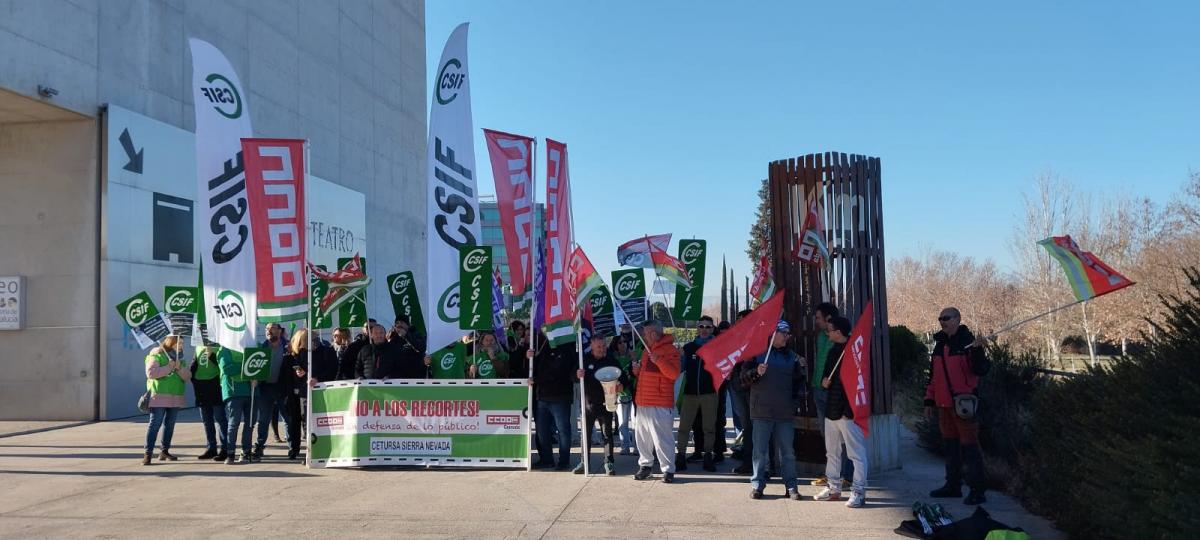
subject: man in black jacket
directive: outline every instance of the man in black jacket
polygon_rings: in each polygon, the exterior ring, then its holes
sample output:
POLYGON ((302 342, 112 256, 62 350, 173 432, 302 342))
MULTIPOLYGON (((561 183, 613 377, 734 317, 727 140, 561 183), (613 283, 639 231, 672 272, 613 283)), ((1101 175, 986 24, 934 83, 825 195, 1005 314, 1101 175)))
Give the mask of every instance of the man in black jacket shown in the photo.
MULTIPOLYGON (((577 370, 576 377, 583 381, 587 402, 584 412, 584 433, 590 433, 593 424, 598 422, 603 439, 604 450, 604 473, 609 476, 615 476, 614 437, 616 414, 605 407, 605 396, 602 385, 596 377, 597 370, 607 367, 615 367, 620 370, 618 393, 620 389, 631 385, 628 373, 621 368, 620 364, 608 350, 604 336, 594 335, 590 337, 591 345, 590 352, 584 357, 584 369, 577 370)), ((582 474, 584 470, 583 460, 574 469, 574 474, 582 474)), ((590 450, 584 459, 590 459, 590 450)))
POLYGON ((572 431, 571 407, 573 399, 573 385, 576 373, 577 361, 574 343, 567 343, 553 348, 546 347, 535 357, 534 378, 538 402, 537 419, 537 434, 539 441, 539 455, 543 449, 548 453, 539 456, 538 466, 547 466, 552 459, 552 440, 556 433, 559 446, 559 458, 555 464, 556 470, 570 470, 570 459, 572 431))
POLYGON ((854 413, 840 376, 843 371, 854 369, 852 362, 848 362, 844 352, 852 327, 850 321, 839 315, 829 320, 827 333, 833 344, 824 365, 821 385, 828 390, 824 431, 827 457, 826 473, 827 485, 814 499, 821 501, 841 500, 843 443, 853 465, 852 495, 845 505, 851 508, 859 508, 865 505, 865 493, 868 471, 866 436, 854 419, 854 413))
POLYGON ((751 498, 760 499, 768 479, 768 469, 772 452, 779 455, 779 472, 789 498, 799 500, 794 449, 794 419, 796 411, 805 398, 806 385, 800 357, 786 346, 790 335, 790 325, 782 320, 777 323, 777 328, 768 351, 746 362, 741 372, 742 381, 750 387, 749 404, 749 416, 753 424, 753 469, 751 498))
POLYGON ((391 378, 396 368, 396 360, 394 352, 387 342, 384 328, 376 324, 370 328, 369 333, 371 342, 361 348, 357 356, 356 377, 360 379, 384 379, 391 378))
POLYGON ((355 336, 354 340, 350 342, 345 351, 345 358, 350 361, 349 369, 339 374, 340 378, 347 379, 359 378, 357 374, 357 367, 359 354, 363 348, 371 342, 369 336, 372 327, 376 324, 371 320, 363 326, 363 332, 355 336))
POLYGON ((418 333, 412 331, 408 319, 403 316, 397 316, 392 330, 389 334, 388 342, 393 351, 396 362, 392 378, 417 379, 427 379, 427 370, 424 362, 425 352, 424 339, 418 333))
POLYGON ((697 337, 683 347, 681 358, 684 381, 680 398, 680 418, 676 444, 676 471, 683 471, 687 469, 686 451, 689 433, 699 412, 704 438, 696 440, 697 452, 703 447, 703 470, 710 472, 715 472, 713 448, 716 437, 714 420, 717 413, 718 399, 711 375, 703 366, 703 361, 696 353, 701 347, 712 339, 715 326, 712 318, 704 314, 700 319, 697 328, 697 337))

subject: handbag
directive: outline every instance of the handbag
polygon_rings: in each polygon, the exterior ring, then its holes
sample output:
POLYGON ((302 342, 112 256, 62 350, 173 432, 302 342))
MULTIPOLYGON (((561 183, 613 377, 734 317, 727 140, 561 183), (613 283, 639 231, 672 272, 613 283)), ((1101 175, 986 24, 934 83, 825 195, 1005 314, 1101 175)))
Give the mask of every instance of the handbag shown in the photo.
POLYGON ((151 396, 151 393, 148 389, 145 393, 140 396, 137 402, 137 406, 139 410, 146 413, 150 412, 150 406, 149 404, 151 396))
POLYGON ((979 412, 981 402, 978 396, 974 394, 955 394, 950 379, 946 361, 947 357, 943 355, 943 368, 945 381, 953 401, 953 409, 957 417, 963 420, 971 421, 975 420, 979 412))

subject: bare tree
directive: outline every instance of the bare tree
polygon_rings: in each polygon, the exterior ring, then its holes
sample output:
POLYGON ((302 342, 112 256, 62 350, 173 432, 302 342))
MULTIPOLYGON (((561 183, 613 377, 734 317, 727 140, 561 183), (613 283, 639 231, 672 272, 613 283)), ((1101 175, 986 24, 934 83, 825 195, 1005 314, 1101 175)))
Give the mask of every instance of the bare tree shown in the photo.
MULTIPOLYGON (((1076 194, 1072 185, 1051 170, 1035 177, 1033 192, 1023 194, 1023 213, 1013 234, 1010 245, 1016 264, 1021 293, 1019 297, 1024 316, 1047 311, 1071 301, 1069 289, 1062 284, 1061 270, 1044 249, 1037 242, 1072 229, 1077 219, 1076 194)), ((1040 319, 1028 326, 1041 337, 1043 356, 1060 363, 1059 345, 1066 332, 1069 318, 1059 312, 1040 319)))

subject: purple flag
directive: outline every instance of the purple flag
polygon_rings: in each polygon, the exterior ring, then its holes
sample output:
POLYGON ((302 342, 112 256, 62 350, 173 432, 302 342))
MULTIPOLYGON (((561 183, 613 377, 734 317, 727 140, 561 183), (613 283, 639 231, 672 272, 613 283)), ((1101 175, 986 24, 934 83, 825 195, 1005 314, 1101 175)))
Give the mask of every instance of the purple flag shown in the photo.
POLYGON ((545 259, 540 237, 536 244, 536 248, 533 254, 536 260, 534 267, 534 312, 532 316, 532 327, 531 332, 539 332, 545 321, 545 282, 546 278, 545 259))
POLYGON ((503 298, 501 288, 501 276, 499 271, 499 267, 495 267, 493 274, 492 292, 493 296, 492 302, 494 334, 499 345, 503 348, 507 349, 508 345, 502 316, 503 302, 503 298))

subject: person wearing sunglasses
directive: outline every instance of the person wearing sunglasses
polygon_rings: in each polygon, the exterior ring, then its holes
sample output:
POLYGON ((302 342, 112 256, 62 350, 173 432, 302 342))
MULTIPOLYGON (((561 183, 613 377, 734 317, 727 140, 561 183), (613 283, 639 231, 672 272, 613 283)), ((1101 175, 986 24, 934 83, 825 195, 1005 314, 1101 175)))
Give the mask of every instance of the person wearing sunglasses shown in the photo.
POLYGON ((979 426, 977 420, 960 418, 954 409, 954 395, 975 394, 980 376, 987 372, 988 362, 984 353, 987 341, 984 337, 976 338, 966 325, 962 324, 960 311, 952 306, 942 310, 937 319, 942 330, 934 336, 935 345, 931 357, 930 377, 925 396, 925 416, 931 418, 936 407, 944 447, 946 483, 929 494, 935 498, 961 498, 962 470, 965 461, 967 474, 966 481, 970 491, 963 503, 976 506, 985 502, 986 478, 978 438, 979 426))
POLYGON ((716 436, 715 423, 718 399, 711 375, 703 366, 703 360, 696 354, 701 346, 711 341, 715 327, 712 317, 705 315, 698 320, 696 339, 682 347, 683 382, 680 399, 680 420, 676 440, 676 471, 687 471, 687 456, 686 452, 691 429, 698 413, 703 431, 703 439, 696 441, 696 454, 700 453, 702 444, 703 453, 698 456, 703 460, 703 469, 708 472, 715 472, 713 449, 716 436))

